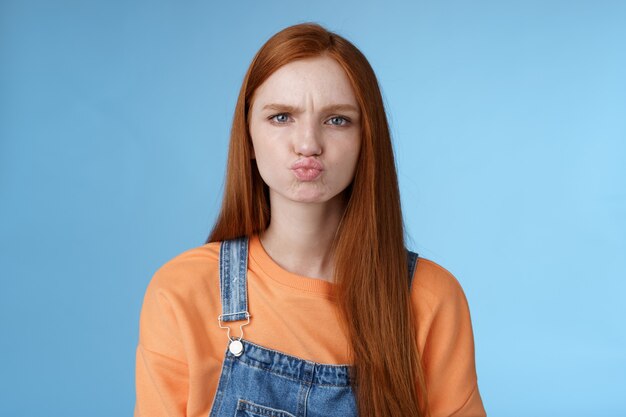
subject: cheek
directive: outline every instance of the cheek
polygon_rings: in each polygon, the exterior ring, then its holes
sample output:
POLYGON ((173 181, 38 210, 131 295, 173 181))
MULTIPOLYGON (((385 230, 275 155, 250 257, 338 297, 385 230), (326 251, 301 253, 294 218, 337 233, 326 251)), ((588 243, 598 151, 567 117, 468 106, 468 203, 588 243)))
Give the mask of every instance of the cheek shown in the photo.
POLYGON ((252 141, 253 145, 254 153, 257 167, 262 178, 266 184, 273 182, 273 178, 277 176, 277 174, 282 166, 279 150, 263 141, 257 141, 252 141))
POLYGON ((272 153, 267 151, 262 147, 257 144, 254 148, 255 157, 257 166, 260 172, 262 177, 264 177, 269 174, 269 169, 272 165, 271 159, 272 157, 272 153))
POLYGON ((346 175, 353 179, 355 172, 359 154, 358 151, 349 155, 349 161, 345 164, 346 168, 346 175))
POLYGON ((267 140, 264 140, 265 136, 264 132, 253 124, 251 123, 249 133, 250 131, 250 145, 252 149, 252 153, 257 161, 257 164, 263 164, 268 154, 266 147, 267 140))
POLYGON ((350 141, 347 145, 342 151, 346 165, 351 167, 353 171, 356 166, 359 157, 360 151, 360 147, 361 141, 359 136, 350 141))
POLYGON ((333 169, 340 174, 338 178, 342 183, 349 182, 353 179, 355 173, 360 151, 359 142, 357 142, 337 149, 333 160, 333 169))

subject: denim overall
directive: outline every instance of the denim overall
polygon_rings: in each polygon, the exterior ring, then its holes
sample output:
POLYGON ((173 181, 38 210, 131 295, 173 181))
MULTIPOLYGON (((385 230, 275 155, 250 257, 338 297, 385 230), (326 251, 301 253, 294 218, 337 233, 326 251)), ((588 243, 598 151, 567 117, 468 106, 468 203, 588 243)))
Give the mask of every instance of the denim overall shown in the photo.
MULTIPOLYGON (((228 329, 229 345, 226 350, 218 385, 209 417, 300 417, 357 416, 357 409, 349 378, 349 365, 322 364, 306 360, 264 347, 243 339, 243 326, 249 324, 250 318, 247 307, 247 275, 248 237, 221 242, 219 261, 222 313, 218 318, 219 327, 228 329), (240 327, 240 337, 231 337, 229 328, 221 322, 246 321, 240 327)), ((418 254, 408 251, 409 289, 417 261, 418 254)))

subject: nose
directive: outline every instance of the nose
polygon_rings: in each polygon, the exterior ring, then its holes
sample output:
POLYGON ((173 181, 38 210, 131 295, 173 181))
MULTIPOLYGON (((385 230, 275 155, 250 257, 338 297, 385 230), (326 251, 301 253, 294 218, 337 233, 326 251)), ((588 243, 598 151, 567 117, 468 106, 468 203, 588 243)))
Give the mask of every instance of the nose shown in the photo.
POLYGON ((305 120, 303 119, 299 125, 299 129, 296 129, 294 138, 293 139, 294 152, 299 155, 307 156, 318 155, 322 154, 321 127, 312 120, 305 120))

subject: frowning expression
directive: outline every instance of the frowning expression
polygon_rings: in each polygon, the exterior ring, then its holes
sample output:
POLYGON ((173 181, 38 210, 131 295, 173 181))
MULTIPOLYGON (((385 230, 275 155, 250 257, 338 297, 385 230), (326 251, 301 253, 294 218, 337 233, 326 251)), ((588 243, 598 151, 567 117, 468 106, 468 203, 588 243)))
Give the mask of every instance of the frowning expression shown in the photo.
POLYGON ((270 198, 282 198, 305 203, 321 203, 338 196, 352 182, 360 149, 361 135, 361 115, 354 91, 345 72, 338 62, 327 55, 294 61, 279 68, 255 91, 249 116, 249 127, 254 154, 261 177, 270 189, 270 198))

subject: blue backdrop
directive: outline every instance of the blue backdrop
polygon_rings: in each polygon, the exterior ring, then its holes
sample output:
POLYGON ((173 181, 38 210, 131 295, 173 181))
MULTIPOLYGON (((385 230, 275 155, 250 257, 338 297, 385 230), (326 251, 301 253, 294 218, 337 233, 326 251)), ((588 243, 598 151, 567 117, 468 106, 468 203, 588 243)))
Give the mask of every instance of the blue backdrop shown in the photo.
POLYGON ((134 403, 134 366, 140 308, 145 288, 156 269, 178 253, 203 243, 219 209, 230 122, 241 80, 253 55, 269 36, 290 24, 316 21, 352 40, 367 56, 379 77, 391 121, 407 227, 415 250, 448 268, 461 281, 469 301, 474 325, 479 385, 490 416, 626 416, 626 95, 626 2, 617 1, 343 1, 290 2, 264 1, 0 1, 0 321, 1 329, 0 416, 131 416, 134 403))

